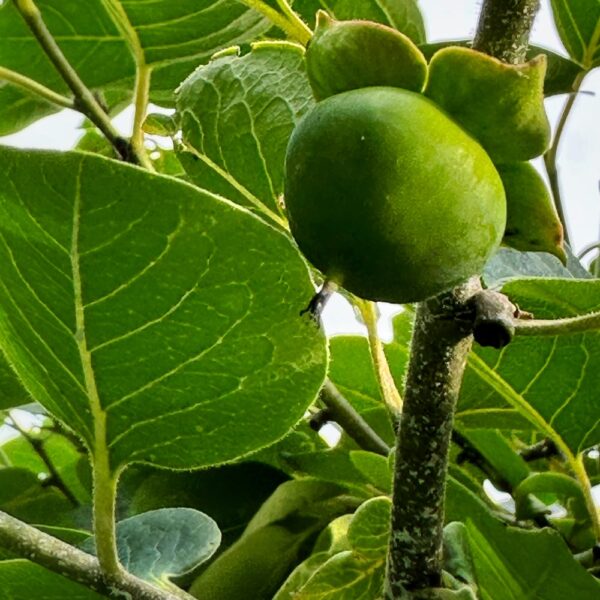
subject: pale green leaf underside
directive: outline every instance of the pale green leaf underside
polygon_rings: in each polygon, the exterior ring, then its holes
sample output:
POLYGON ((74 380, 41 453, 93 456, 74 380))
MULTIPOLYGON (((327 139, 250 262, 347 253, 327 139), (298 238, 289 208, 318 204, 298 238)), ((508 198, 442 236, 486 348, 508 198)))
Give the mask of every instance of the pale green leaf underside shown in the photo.
MULTIPOLYGON (((215 51, 236 43, 245 43, 258 37, 269 28, 269 23, 262 16, 235 0, 155 0, 149 3, 132 0, 115 1, 111 3, 122 7, 141 44, 146 63, 154 67, 151 96, 154 101, 171 104, 174 89, 195 67, 208 59, 215 51)), ((37 0, 37 4, 48 27, 63 51, 84 82, 92 88, 132 90, 135 71, 132 57, 123 37, 106 10, 107 0, 37 0)), ((60 92, 67 92, 66 87, 10 2, 5 2, 0 8, 0 65, 18 71, 60 92)), ((0 134, 18 130, 29 122, 53 111, 52 107, 0 81, 0 134)))
POLYGON ((596 0, 550 0, 556 26, 561 39, 570 56, 585 68, 590 69, 600 64, 600 2, 596 0))
MULTIPOLYGON (((221 543, 221 533, 215 521, 202 512, 189 508, 166 508, 147 512, 121 521, 117 525, 117 543, 120 562, 126 570, 140 578, 160 585, 172 578, 186 574, 210 558, 221 543)), ((89 538, 81 547, 86 551, 93 551, 93 538, 89 538)))
POLYGON ((195 183, 249 207, 262 203, 278 214, 278 198, 283 192, 283 175, 286 147, 293 129, 301 117, 314 103, 305 72, 303 50, 298 46, 285 43, 270 43, 254 47, 251 53, 241 57, 236 55, 221 57, 198 69, 178 89, 177 106, 181 119, 184 141, 195 150, 195 155, 183 154, 181 158, 188 174, 195 183))
POLYGON ((0 343, 32 396, 83 437, 90 448, 96 447, 94 425, 106 413, 106 440, 113 468, 134 461, 184 468, 221 463, 271 443, 286 433, 315 397, 325 375, 326 355, 323 337, 309 320, 298 317, 313 292, 306 266, 287 237, 234 205, 179 181, 92 155, 3 150, 0 154, 0 343), (260 426, 263 418, 268 420, 269 427, 260 426))
MULTIPOLYGON (((600 387, 600 333, 593 331, 588 333, 553 337, 518 337, 501 351, 477 347, 470 358, 461 396, 457 417, 464 426, 508 428, 524 423, 522 416, 516 421, 511 419, 521 414, 516 408, 519 403, 528 403, 538 415, 537 424, 553 429, 574 453, 600 442, 600 418, 597 405, 597 391, 600 387)), ((502 290, 524 310, 531 311, 538 318, 554 318, 580 315, 600 309, 600 282, 596 280, 556 280, 533 279, 510 282, 502 290)))

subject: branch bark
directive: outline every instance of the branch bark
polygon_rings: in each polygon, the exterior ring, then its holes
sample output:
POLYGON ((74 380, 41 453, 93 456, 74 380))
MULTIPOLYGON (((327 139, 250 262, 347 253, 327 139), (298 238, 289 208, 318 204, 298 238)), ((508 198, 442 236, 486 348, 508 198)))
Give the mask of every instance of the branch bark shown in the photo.
POLYGON ((0 546, 63 576, 82 584, 108 597, 121 600, 126 596, 138 600, 179 600, 192 597, 184 592, 176 594, 159 589, 124 571, 116 578, 107 578, 102 571, 96 558, 60 540, 42 532, 0 511, 0 546))
POLYGON ((392 529, 389 549, 385 595, 391 600, 441 585, 445 482, 455 406, 457 401, 467 357, 472 344, 473 318, 463 319, 463 315, 472 315, 469 300, 481 289, 478 277, 448 293, 422 303, 418 306, 405 392, 404 404, 397 444, 392 513, 392 529))
MULTIPOLYGON (((449 449, 455 407, 463 377, 467 357, 472 344, 477 313, 482 314, 482 307, 486 309, 485 323, 493 319, 494 308, 485 301, 473 303, 472 299, 480 290, 479 280, 475 278, 453 291, 421 303, 417 309, 409 368, 404 396, 404 405, 397 440, 392 513, 392 528, 387 563, 385 597, 389 600, 404 598, 436 598, 436 589, 441 585, 444 501, 449 449)), ((506 62, 515 64, 524 61, 530 31, 540 0, 484 0, 477 32, 473 47, 506 62)), ((498 310, 506 316, 506 306, 497 303, 498 310)))

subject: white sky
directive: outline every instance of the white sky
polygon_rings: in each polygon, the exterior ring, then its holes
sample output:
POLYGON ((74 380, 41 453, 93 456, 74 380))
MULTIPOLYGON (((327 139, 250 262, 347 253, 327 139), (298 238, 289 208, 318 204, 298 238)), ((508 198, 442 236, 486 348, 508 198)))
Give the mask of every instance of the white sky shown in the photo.
MULTIPOLYGON (((581 89, 595 94, 581 94, 577 100, 563 137, 558 156, 562 193, 575 252, 600 238, 600 196, 598 189, 600 172, 600 68, 588 76, 581 89)), ((473 37, 481 3, 477 0, 419 0, 425 17, 428 39, 432 41, 473 37)), ((58 114, 41 120, 15 135, 0 138, 0 143, 22 147, 68 149, 72 147, 80 135, 77 129, 81 116, 73 111, 64 111, 58 114)), ((330 302, 324 315, 327 333, 364 333, 363 327, 354 320, 351 308, 340 297, 330 302)), ((542 6, 535 23, 531 42, 566 55, 554 28, 548 0, 542 0, 542 6)), ((566 96, 560 96, 547 99, 547 110, 551 123, 556 123, 566 96)), ((131 125, 131 109, 117 117, 116 124, 126 135, 131 125)), ((383 315, 389 315, 398 309, 383 305, 382 310, 383 315)), ((390 337, 389 325, 382 324, 384 337, 390 337)))

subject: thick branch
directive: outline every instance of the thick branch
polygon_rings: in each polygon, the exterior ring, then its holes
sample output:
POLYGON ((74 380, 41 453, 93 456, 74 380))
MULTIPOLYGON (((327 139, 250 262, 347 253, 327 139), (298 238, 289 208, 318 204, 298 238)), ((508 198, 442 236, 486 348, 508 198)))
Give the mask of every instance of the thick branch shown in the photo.
POLYGON ((484 0, 476 34, 473 44, 473 48, 496 58, 506 63, 517 64, 524 62, 531 30, 536 14, 539 8, 539 0, 484 0))
POLYGON ((392 523, 386 586, 386 599, 404 598, 406 593, 441 586, 442 556, 441 558, 445 486, 450 441, 454 414, 468 353, 472 343, 472 319, 463 320, 463 315, 472 313, 468 302, 480 288, 479 279, 475 278, 450 292, 420 304, 417 309, 405 395, 396 452, 396 465, 393 494, 392 523))
POLYGON ((102 572, 97 559, 58 539, 44 533, 0 511, 0 546, 57 573, 109 597, 121 600, 126 596, 138 600, 180 600, 184 597, 193 598, 183 592, 175 594, 156 588, 126 572, 122 572, 118 579, 107 579, 102 572))

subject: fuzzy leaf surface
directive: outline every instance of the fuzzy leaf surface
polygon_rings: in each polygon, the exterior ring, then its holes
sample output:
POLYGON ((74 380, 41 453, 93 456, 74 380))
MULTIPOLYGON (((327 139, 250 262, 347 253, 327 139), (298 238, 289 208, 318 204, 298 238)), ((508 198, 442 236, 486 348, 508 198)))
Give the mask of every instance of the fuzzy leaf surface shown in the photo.
POLYGON ((0 232, 0 343, 32 396, 83 438, 90 449, 107 448, 113 469, 135 461, 184 469, 222 463, 276 441, 296 423, 317 394, 325 375, 326 351, 322 334, 298 314, 314 291, 305 264, 287 237, 235 205, 187 184, 99 157, 75 153, 26 152, 6 149, 1 151, 0 232), (269 427, 256 427, 262 413, 269 427))
POLYGON ((279 198, 283 191, 283 175, 285 154, 289 137, 300 118, 314 103, 305 70, 303 50, 298 46, 285 43, 267 43, 255 46, 251 52, 243 56, 228 55, 217 58, 196 70, 179 88, 177 98, 177 107, 181 120, 183 140, 194 152, 180 154, 180 158, 191 180, 204 188, 227 197, 247 207, 254 208, 262 204, 275 214, 279 213, 279 198))

